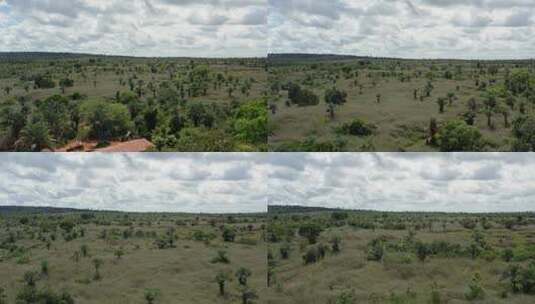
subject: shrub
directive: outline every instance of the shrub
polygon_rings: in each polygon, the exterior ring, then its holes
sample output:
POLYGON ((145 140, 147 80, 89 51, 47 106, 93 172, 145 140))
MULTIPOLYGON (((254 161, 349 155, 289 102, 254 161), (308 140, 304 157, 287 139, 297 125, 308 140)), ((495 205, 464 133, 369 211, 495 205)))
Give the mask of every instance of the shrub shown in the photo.
POLYGON ((385 254, 384 243, 384 241, 380 239, 373 239, 368 245, 368 250, 367 259, 373 261, 377 261, 382 262, 385 254))
POLYGON ((226 264, 230 263, 230 261, 227 256, 225 251, 221 250, 220 249, 217 253, 217 256, 212 259, 211 262, 214 263, 222 263, 226 264))
POLYGON ((469 282, 468 290, 465 296, 467 300, 471 301, 479 299, 483 299, 485 295, 485 293, 482 287, 481 286, 481 277, 479 273, 475 273, 472 278, 470 284, 469 282))
POLYGON ((145 289, 144 296, 145 301, 146 299, 147 304, 153 304, 159 296, 160 294, 160 290, 156 289, 145 289))
POLYGON ((225 227, 222 234, 223 240, 226 242, 234 242, 236 236, 236 232, 234 228, 226 227, 225 227))
POLYGON ((299 235, 306 238, 308 240, 309 244, 315 244, 317 240, 317 238, 323 230, 321 226, 315 223, 308 222, 300 226, 298 230, 299 235))
POLYGON ((438 134, 440 150, 444 152, 480 151, 483 145, 482 142, 482 136, 478 129, 468 125, 463 121, 450 121, 439 130, 438 134))
POLYGON ((336 133, 349 135, 360 136, 368 136, 372 135, 376 127, 374 125, 368 124, 359 119, 355 119, 349 123, 345 123, 335 129, 336 133))
POLYGON ((245 286, 247 286, 247 280, 252 274, 252 273, 249 269, 242 267, 241 267, 236 271, 235 275, 240 285, 245 286))

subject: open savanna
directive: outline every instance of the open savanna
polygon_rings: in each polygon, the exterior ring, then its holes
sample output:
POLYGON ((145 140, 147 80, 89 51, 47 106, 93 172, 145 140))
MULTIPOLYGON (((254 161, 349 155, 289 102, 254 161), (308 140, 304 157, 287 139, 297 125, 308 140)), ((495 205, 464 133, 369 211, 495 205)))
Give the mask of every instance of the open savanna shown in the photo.
POLYGON ((68 210, 60 211, 53 209, 54 214, 40 210, 29 212, 25 210, 1 214, 0 223, 0 303, 255 303, 264 297, 266 285, 265 245, 263 241, 265 218, 262 214, 211 215, 99 212, 68 210), (240 283, 237 274, 241 268, 245 281, 240 283), (223 295, 220 290, 218 278, 223 280, 223 295))
POLYGON ((533 303, 535 299, 535 218, 533 214, 457 214, 435 213, 397 213, 362 211, 326 210, 275 206, 269 209, 268 253, 269 267, 267 303, 325 303, 342 304, 363 303, 434 303, 533 303))
POLYGON ((269 59, 270 109, 269 123, 270 129, 269 148, 275 151, 507 151, 533 150, 529 137, 535 132, 530 126, 534 116, 535 92, 534 60, 504 61, 415 60, 325 56, 271 55, 269 59), (337 93, 325 98, 329 91, 337 93), (441 112, 439 103, 444 106, 441 112))
POLYGON ((153 143, 156 150, 181 151, 250 151, 265 150, 267 138, 265 132, 267 117, 264 99, 267 83, 264 58, 211 59, 193 58, 146 58, 44 53, 2 53, 0 59, 0 150, 36 151, 61 148, 73 142, 94 141, 103 147, 113 142, 144 138, 153 143))

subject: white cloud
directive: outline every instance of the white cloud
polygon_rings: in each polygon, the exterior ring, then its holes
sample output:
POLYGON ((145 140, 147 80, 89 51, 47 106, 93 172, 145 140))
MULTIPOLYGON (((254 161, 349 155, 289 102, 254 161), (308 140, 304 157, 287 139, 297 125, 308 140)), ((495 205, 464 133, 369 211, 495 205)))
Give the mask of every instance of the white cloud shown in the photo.
POLYGON ((300 52, 309 53, 330 53, 385 57, 428 58, 494 59, 507 58, 532 58, 535 53, 535 36, 522 34, 535 32, 535 24, 533 18, 535 14, 535 0, 477 0, 473 1, 457 0, 341 0, 325 1, 303 0, 269 0, 269 13, 268 21, 270 53, 300 52))
POLYGON ((265 0, 175 1, 171 0, 6 0, 0 6, 0 51, 56 51, 143 56, 248 57, 265 56, 267 51, 265 18, 267 4, 265 0))
POLYGON ((388 211, 427 211, 474 212, 534 211, 535 190, 535 159, 528 154, 516 153, 453 153, 449 154, 417 153, 319 153, 315 154, 297 153, 291 154, 270 154, 269 190, 268 201, 272 205, 282 204, 381 210, 388 211), (303 166, 292 166, 293 162, 303 166))
POLYGON ((267 208, 266 201, 266 171, 261 154, 233 154, 217 153, 167 154, 163 153, 145 154, 40 154, 6 153, 0 155, 0 205, 69 207, 73 208, 136 211, 197 212, 214 213, 265 212, 267 208))

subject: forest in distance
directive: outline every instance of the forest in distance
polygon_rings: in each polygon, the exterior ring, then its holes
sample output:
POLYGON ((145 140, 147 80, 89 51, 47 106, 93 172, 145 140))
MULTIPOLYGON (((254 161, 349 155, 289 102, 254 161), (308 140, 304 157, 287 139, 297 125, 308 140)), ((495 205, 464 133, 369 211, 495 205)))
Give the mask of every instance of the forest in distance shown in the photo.
POLYGON ((130 152, 144 151, 219 152, 231 151, 346 152, 370 151, 381 152, 409 151, 440 152, 465 151, 533 151, 535 146, 535 60, 471 60, 375 58, 344 55, 298 54, 270 54, 265 58, 146 58, 46 53, 1 53, 0 62, 0 150, 7 151, 105 151, 130 152))

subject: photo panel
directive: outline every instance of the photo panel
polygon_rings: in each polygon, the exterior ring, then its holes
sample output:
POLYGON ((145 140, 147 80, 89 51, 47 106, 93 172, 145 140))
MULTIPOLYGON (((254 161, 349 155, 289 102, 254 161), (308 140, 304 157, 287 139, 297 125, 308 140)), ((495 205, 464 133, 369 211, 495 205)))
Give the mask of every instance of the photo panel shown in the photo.
POLYGON ((266 36, 267 4, 265 0, 230 1, 116 0, 75 0, 34 1, 0 0, 0 129, 0 151, 113 152, 246 152, 267 150, 266 64, 267 46, 266 36))
POLYGON ((532 151, 533 102, 535 98, 535 35, 535 2, 488 0, 473 1, 439 0, 343 0, 323 1, 301 0, 270 0, 268 23, 270 40, 268 60, 271 92, 269 122, 271 132, 268 139, 270 151, 300 152, 367 152, 397 152, 401 151, 422 152, 532 151))
POLYGON ((475 301, 486 303, 533 303, 531 278, 535 268, 533 240, 535 224, 534 191, 535 178, 534 173, 535 160, 530 154, 518 153, 300 153, 270 154, 268 247, 268 303, 468 303, 475 301))
POLYGON ((265 165, 261 154, 175 154, 157 153, 135 154, 41 154, 5 153, 0 155, 0 302, 5 303, 119 303, 233 303, 263 299, 266 291, 266 246, 264 240, 266 225, 265 165))

